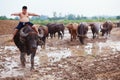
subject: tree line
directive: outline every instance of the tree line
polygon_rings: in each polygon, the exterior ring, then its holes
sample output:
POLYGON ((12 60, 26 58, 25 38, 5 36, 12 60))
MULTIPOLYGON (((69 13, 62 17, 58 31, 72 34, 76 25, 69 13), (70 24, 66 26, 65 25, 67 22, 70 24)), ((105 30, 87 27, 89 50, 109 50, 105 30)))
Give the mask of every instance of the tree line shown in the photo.
MULTIPOLYGON (((109 19, 107 20, 115 19, 120 20, 120 15, 118 16, 97 16, 87 17, 83 15, 81 15, 69 14, 62 16, 62 14, 61 13, 53 12, 53 17, 50 17, 46 15, 41 15, 40 17, 34 16, 29 19, 34 20, 100 20, 104 19, 102 20, 109 19)), ((11 18, 9 18, 5 16, 0 16, 0 20, 19 20, 19 17, 11 18)))

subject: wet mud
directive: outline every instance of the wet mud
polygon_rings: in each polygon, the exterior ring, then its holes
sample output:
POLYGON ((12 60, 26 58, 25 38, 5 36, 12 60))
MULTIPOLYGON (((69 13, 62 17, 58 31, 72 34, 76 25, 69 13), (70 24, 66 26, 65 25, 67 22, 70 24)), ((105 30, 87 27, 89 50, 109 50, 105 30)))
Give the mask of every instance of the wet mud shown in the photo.
POLYGON ((57 38, 57 36, 54 38, 53 39, 49 38, 47 40, 45 49, 42 49, 39 45, 35 58, 35 69, 34 71, 30 71, 30 56, 26 56, 26 67, 24 68, 21 67, 20 60, 19 61, 20 54, 19 56, 20 53, 18 49, 14 44, 14 43, 9 41, 11 35, 1 35, 0 40, 1 40, 0 45, 1 43, 0 50, 0 80, 120 80, 120 40, 119 36, 120 32, 119 31, 120 29, 118 28, 114 28, 111 34, 111 36, 106 39, 106 38, 100 36, 99 38, 93 39, 92 40, 92 35, 90 30, 88 33, 88 38, 85 39, 85 45, 80 44, 79 40, 78 39, 74 41, 71 42, 70 40, 70 36, 67 30, 66 29, 64 37, 62 40, 57 38))

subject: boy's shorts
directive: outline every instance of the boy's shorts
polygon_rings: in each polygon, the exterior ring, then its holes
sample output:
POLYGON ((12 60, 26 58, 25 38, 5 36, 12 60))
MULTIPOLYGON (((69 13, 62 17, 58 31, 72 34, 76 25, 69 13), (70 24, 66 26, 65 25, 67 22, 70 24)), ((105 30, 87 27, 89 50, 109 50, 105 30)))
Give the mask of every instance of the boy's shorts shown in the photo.
POLYGON ((16 28, 16 29, 20 30, 22 28, 27 24, 31 26, 32 28, 33 24, 34 23, 28 22, 19 22, 19 23, 16 28))

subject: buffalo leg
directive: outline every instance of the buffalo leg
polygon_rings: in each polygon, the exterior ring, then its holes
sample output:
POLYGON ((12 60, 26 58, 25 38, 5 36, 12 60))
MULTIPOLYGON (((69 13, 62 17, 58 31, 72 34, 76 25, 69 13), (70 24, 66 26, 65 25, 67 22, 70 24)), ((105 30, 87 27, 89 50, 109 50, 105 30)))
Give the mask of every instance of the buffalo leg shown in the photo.
POLYGON ((100 31, 102 32, 102 36, 104 36, 105 32, 104 31, 100 31))
POLYGON ((99 38, 99 33, 98 34, 97 32, 96 37, 99 38))
POLYGON ((93 33, 93 40, 96 36, 95 33, 93 33))
POLYGON ((112 32, 108 31, 108 35, 110 38, 110 33, 112 32))
POLYGON ((105 35, 106 40, 107 39, 108 33, 109 32, 105 32, 104 37, 105 35))
POLYGON ((56 37, 55 34, 56 33, 53 33, 54 37, 56 37))
POLYGON ((63 37, 64 33, 61 31, 60 30, 61 39, 63 39, 63 37))
POLYGON ((50 36, 52 40, 53 37, 53 34, 51 32, 50 36))
POLYGON ((62 30, 63 35, 64 37, 64 30, 62 30))
POLYGON ((49 32, 46 36, 47 40, 49 36, 49 32))
POLYGON ((76 40, 76 35, 78 34, 73 34, 73 39, 76 40))
POLYGON ((60 31, 58 33, 58 39, 61 37, 62 40, 62 35, 60 31))
POLYGON ((32 53, 31 56, 31 70, 34 69, 34 59, 35 53, 32 53))
POLYGON ((45 49, 46 37, 44 35, 43 40, 44 44, 43 45, 43 49, 45 49))
POLYGON ((81 37, 79 37, 79 39, 82 45, 83 43, 84 45, 84 39, 81 35, 81 37))
POLYGON ((22 66, 23 67, 25 67, 25 61, 26 63, 25 57, 25 53, 23 52, 21 52, 20 58, 22 66))
POLYGON ((60 37, 60 32, 58 32, 58 40, 60 37))
POLYGON ((62 32, 60 30, 58 33, 58 40, 61 36, 61 40, 63 37, 62 32))
POLYGON ((73 36, 71 33, 71 41, 73 41, 72 35, 73 36))

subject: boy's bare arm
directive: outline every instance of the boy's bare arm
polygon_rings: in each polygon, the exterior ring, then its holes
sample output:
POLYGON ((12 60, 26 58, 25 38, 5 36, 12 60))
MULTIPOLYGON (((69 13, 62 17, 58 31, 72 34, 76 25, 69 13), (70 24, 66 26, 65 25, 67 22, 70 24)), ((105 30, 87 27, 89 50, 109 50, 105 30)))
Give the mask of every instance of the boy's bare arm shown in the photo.
POLYGON ((12 16, 20 16, 20 13, 14 13, 12 14, 10 15, 12 16))
POLYGON ((28 13, 29 16, 40 16, 40 15, 33 13, 28 13))

